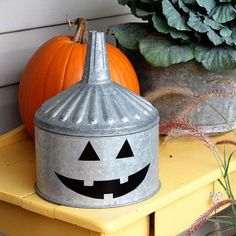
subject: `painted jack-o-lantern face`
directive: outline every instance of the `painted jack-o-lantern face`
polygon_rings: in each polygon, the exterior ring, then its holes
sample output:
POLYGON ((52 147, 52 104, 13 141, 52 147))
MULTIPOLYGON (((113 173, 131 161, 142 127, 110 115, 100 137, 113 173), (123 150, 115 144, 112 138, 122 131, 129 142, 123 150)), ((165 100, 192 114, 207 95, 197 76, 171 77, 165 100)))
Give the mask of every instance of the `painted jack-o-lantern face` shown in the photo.
POLYGON ((84 73, 82 82, 77 84, 46 102, 36 113, 35 118, 37 178, 36 190, 39 195, 51 201, 65 205, 84 207, 95 207, 99 208, 125 205, 143 200, 151 196, 159 189, 160 185, 158 178, 158 163, 156 159, 158 135, 158 113, 148 102, 116 84, 110 81, 109 70, 106 55, 104 33, 93 31, 90 35, 84 73))
POLYGON ((158 160, 155 154, 158 151, 155 137, 157 134, 155 125, 153 128, 145 131, 127 135, 123 135, 98 137, 77 137, 50 133, 41 129, 36 129, 37 138, 36 141, 37 181, 36 190, 39 195, 50 201, 65 205, 91 208, 99 208, 119 206, 125 205, 143 200, 151 196, 159 189, 160 185, 158 177, 158 160))
MULTIPOLYGON (((105 194, 113 194, 113 199, 124 195, 132 191, 138 187, 145 178, 149 168, 150 163, 143 168, 135 173, 128 176, 128 181, 125 183, 121 183, 120 179, 105 180, 95 181, 92 186, 84 186, 84 180, 75 179, 67 177, 56 172, 55 173, 61 182, 68 188, 75 192, 85 196, 99 199, 103 199, 105 194)), ((95 150, 90 142, 88 142, 85 148, 79 158, 79 161, 101 161, 95 150)), ((116 159, 133 158, 135 157, 128 141, 126 140, 117 155, 116 159)))

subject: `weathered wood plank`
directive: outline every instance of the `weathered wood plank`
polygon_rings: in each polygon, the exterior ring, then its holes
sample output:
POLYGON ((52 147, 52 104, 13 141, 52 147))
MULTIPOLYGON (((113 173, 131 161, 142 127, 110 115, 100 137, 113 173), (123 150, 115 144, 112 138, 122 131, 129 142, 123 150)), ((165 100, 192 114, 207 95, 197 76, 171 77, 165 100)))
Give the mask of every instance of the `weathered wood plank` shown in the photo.
MULTIPOLYGON (((10 84, 15 83, 19 81, 24 68, 27 62, 36 49, 44 42, 50 38, 56 35, 65 34, 74 34, 75 28, 69 30, 69 27, 65 25, 62 26, 50 27, 38 29, 6 34, 0 35, 0 87, 10 84)), ((106 31, 108 26, 116 23, 121 23, 129 21, 133 21, 136 19, 130 15, 114 17, 104 19, 96 20, 89 21, 89 29, 99 30, 106 31)), ((108 41, 112 41, 111 36, 108 36, 108 41)))
POLYGON ((12 31, 32 28, 51 25, 63 23, 66 21, 66 15, 75 18, 79 16, 88 19, 92 19, 109 16, 118 15, 124 14, 129 12, 129 9, 123 6, 119 5, 117 0, 49 0, 45 1, 37 0, 23 0, 19 1, 15 0, 0 0, 0 32, 7 32, 12 31))

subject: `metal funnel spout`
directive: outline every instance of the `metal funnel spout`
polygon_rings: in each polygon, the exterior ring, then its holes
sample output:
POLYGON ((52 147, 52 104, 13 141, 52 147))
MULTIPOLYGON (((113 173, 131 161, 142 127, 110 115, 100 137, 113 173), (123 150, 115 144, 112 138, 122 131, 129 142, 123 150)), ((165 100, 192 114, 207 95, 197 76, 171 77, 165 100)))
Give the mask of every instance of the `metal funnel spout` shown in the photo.
POLYGON ((104 32, 90 31, 89 33, 89 37, 86 56, 85 67, 82 81, 89 83, 87 84, 94 84, 111 82, 108 61, 107 57, 106 44, 105 39, 104 32))

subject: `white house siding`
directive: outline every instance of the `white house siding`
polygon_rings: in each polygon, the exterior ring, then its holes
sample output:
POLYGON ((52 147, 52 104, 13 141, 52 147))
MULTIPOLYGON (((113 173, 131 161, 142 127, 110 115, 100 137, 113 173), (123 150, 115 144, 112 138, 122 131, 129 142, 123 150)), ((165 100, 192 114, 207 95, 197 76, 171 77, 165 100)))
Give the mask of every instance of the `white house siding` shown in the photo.
MULTIPOLYGON (((19 0, 1 0, 0 3, 0 135, 17 127, 21 123, 18 112, 18 103, 17 98, 18 88, 18 84, 25 66, 30 57, 41 44, 54 36, 62 34, 74 34, 75 28, 70 29, 66 23, 66 15, 73 19, 77 17, 85 17, 89 22, 89 29, 106 31, 108 26, 113 24, 133 21, 137 20, 128 13, 129 9, 119 5, 116 0, 19 0)), ((111 42, 115 42, 110 35, 106 39, 111 42)))

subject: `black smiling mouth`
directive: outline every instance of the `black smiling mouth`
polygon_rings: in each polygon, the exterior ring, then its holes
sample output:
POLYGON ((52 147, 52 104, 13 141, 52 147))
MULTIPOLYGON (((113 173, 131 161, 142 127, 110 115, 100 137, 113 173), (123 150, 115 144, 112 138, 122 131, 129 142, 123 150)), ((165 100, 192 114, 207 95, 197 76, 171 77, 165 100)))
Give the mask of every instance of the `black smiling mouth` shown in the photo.
POLYGON ((84 186, 84 181, 71 178, 61 175, 55 172, 55 173, 61 182, 68 188, 75 192, 88 197, 100 199, 104 199, 104 194, 113 194, 113 198, 116 198, 124 195, 132 191, 138 187, 144 179, 145 178, 149 168, 150 164, 147 165, 147 166, 137 172, 133 174, 128 177, 128 181, 122 184, 120 184, 120 180, 118 179, 102 181, 94 181, 94 185, 92 186, 84 186))

